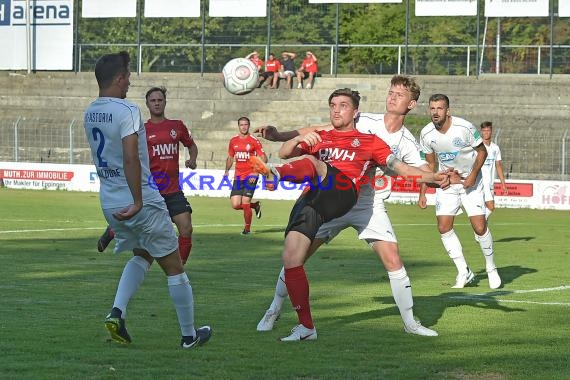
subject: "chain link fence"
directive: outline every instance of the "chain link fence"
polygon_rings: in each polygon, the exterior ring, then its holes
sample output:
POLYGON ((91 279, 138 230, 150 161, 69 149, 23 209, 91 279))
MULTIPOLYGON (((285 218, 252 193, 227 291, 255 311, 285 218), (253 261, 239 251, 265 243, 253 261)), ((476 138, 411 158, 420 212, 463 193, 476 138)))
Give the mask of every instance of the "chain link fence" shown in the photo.
MULTIPOLYGON (((91 156, 81 120, 66 120, 35 118, 19 118, 14 120, 0 119, 0 161, 70 164, 92 164, 91 156)), ((495 141, 501 148, 503 165, 507 176, 512 179, 537 179, 566 180, 570 179, 570 129, 562 130, 544 130, 532 128, 512 130, 499 127, 495 133, 495 141)), ((213 152, 200 149, 198 161, 202 169, 222 168, 215 158, 219 156, 223 158, 220 162, 225 162, 225 149, 222 155, 218 152, 213 152)), ((201 141, 197 141, 199 148, 201 141)))

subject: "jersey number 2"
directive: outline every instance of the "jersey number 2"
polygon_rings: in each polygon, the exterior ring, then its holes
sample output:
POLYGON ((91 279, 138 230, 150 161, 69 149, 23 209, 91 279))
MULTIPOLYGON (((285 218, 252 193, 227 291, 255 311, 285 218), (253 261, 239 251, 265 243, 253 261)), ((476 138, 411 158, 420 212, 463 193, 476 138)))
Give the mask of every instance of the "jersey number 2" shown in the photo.
POLYGON ((100 167, 108 167, 108 165, 107 161, 103 160, 101 156, 105 143, 105 139, 103 134, 101 130, 98 128, 92 128, 92 133, 94 141, 99 141, 99 143, 97 149, 96 154, 98 162, 97 166, 100 167))

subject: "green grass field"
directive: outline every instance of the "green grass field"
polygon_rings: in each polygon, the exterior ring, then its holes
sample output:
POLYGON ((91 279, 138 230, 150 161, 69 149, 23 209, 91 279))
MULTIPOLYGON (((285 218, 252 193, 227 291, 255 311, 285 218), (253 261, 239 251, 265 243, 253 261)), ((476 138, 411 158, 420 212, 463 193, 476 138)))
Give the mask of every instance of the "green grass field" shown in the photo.
POLYGON ((568 273, 570 232, 568 212, 499 209, 490 219, 495 242, 496 259, 504 284, 501 290, 490 292, 484 270, 484 261, 464 215, 458 217, 455 228, 464 246, 465 254, 477 278, 476 285, 459 291, 450 288, 455 278, 455 267, 444 252, 435 226, 434 208, 421 211, 416 206, 388 205, 400 243, 402 256, 413 285, 416 314, 423 324, 437 330, 441 336, 433 338, 405 334, 391 295, 386 272, 372 251, 348 229, 331 244, 322 249, 305 265, 311 285, 312 312, 320 338, 314 342, 286 343, 276 341, 296 324, 295 312, 287 308, 273 331, 259 334, 254 328, 272 299, 276 277, 281 265, 282 236, 292 201, 263 201, 263 219, 254 221, 254 234, 241 237, 242 214, 231 209, 228 198, 193 198, 194 246, 187 270, 193 284, 197 324, 210 324, 215 332, 209 344, 192 351, 179 348, 179 330, 162 271, 154 264, 128 309, 127 324, 134 343, 126 347, 110 341, 103 320, 112 305, 117 281, 129 254, 98 253, 94 245, 106 224, 99 208, 98 194, 49 191, 24 191, 0 189, 0 285, 2 297, 0 317, 0 379, 425 379, 570 379, 570 348, 570 284, 568 273))

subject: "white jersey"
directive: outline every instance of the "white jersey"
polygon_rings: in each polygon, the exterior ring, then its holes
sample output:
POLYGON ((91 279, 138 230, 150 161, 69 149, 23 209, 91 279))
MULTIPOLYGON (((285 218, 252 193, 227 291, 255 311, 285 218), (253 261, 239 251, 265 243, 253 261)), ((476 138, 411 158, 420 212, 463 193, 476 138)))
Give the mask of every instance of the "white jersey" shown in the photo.
MULTIPOLYGON (((396 157, 410 166, 419 167, 426 163, 421 157, 419 145, 410 131, 404 125, 396 133, 390 133, 386 128, 384 120, 384 114, 368 113, 360 113, 356 123, 356 127, 361 133, 374 134, 386 142, 396 157)), ((376 179, 375 184, 376 190, 370 185, 366 185, 361 187, 359 198, 368 197, 383 201, 389 197, 391 193, 391 182, 386 182, 386 176, 392 176, 397 175, 385 166, 377 167, 375 174, 376 179)))
POLYGON ((100 181, 100 200, 102 209, 126 207, 134 202, 124 174, 123 161, 123 153, 122 138, 134 134, 138 134, 138 149, 141 166, 141 180, 143 203, 159 202, 163 200, 158 191, 149 186, 150 171, 145 129, 138 106, 123 99, 108 97, 98 97, 86 110, 84 116, 84 126, 87 139, 91 148, 92 156, 100 181))
POLYGON ((489 146, 485 145, 488 154, 484 164, 481 169, 484 186, 489 187, 491 190, 494 189, 494 183, 496 176, 496 162, 501 160, 501 154, 499 146, 492 141, 489 146))
POLYGON ((471 173, 477 154, 474 148, 482 143, 482 139, 479 132, 472 123, 461 118, 451 116, 451 125, 446 133, 442 133, 437 130, 432 122, 425 126, 420 133, 420 144, 422 151, 426 154, 430 154, 435 153, 439 162, 439 170, 445 170, 449 168, 453 168, 458 171, 462 178, 466 178, 471 173))

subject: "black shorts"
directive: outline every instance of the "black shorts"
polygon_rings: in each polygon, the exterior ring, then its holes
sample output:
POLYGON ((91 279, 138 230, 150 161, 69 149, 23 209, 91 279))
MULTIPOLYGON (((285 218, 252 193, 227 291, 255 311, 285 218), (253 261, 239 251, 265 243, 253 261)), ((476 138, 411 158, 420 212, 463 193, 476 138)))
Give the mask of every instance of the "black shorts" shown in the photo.
POLYGON ((312 186, 310 190, 302 194, 293 207, 285 233, 286 236, 290 231, 299 232, 306 236, 312 241, 321 225, 333 219, 341 216, 345 214, 356 204, 357 198, 357 192, 354 183, 337 169, 327 164, 327 176, 319 183, 317 178, 314 178, 311 183, 312 186))
POLYGON ((192 213, 192 209, 187 199, 182 191, 178 191, 178 192, 162 195, 164 199, 171 218, 177 215, 187 212, 192 213))
POLYGON ((244 178, 238 177, 234 178, 231 192, 230 197, 238 195, 247 197, 252 199, 256 188, 256 186, 258 181, 258 177, 252 175, 244 178))

